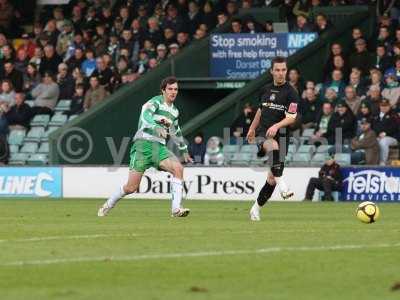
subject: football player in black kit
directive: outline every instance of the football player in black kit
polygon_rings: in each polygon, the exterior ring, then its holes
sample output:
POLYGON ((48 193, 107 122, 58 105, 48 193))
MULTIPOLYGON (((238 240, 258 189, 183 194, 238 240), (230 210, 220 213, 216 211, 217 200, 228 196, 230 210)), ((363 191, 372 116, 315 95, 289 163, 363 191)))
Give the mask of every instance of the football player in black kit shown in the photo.
POLYGON ((248 132, 247 139, 250 143, 256 142, 256 137, 262 141, 258 143, 259 151, 258 155, 263 156, 268 152, 272 158, 272 165, 268 174, 265 185, 261 188, 258 197, 250 211, 250 218, 254 221, 259 221, 261 208, 271 196, 274 190, 276 185, 278 185, 283 199, 287 199, 293 196, 293 192, 289 190, 282 177, 284 166, 285 157, 289 143, 289 133, 287 127, 295 123, 298 109, 299 97, 295 89, 286 81, 287 67, 286 59, 282 57, 276 57, 272 60, 271 73, 273 77, 273 82, 264 87, 261 94, 259 107, 248 132))

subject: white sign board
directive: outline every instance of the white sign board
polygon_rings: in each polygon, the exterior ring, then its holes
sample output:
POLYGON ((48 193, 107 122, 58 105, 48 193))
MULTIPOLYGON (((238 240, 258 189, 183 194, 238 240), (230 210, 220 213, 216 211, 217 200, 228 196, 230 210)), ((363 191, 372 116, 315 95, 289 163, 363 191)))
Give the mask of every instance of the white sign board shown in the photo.
MULTIPOLYGON (((266 169, 262 168, 211 168, 193 167, 191 168, 185 168, 184 175, 185 180, 184 187, 184 193, 187 199, 216 200, 255 200, 260 189, 264 185, 266 178, 266 169)), ((106 198, 116 191, 116 189, 126 182, 128 174, 128 168, 84 167, 67 167, 63 169, 63 197, 92 198, 106 198)), ((171 187, 170 182, 171 174, 164 172, 160 172, 153 170, 149 170, 143 175, 139 191, 129 197, 136 198, 159 199, 169 199, 171 187)), ((304 198, 307 184, 310 178, 318 175, 319 168, 286 168, 284 171, 284 178, 288 185, 296 193, 292 200, 300 200, 304 198)), ((280 200, 279 192, 277 188, 271 198, 274 200, 280 200)))
POLYGON ((69 0, 38 0, 38 5, 64 5, 69 3, 71 1, 69 0))

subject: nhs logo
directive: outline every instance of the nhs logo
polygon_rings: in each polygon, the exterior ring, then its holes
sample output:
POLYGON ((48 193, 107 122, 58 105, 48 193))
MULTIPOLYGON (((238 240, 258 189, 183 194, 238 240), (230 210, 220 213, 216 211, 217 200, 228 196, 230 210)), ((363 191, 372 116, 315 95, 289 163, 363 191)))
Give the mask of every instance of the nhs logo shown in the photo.
POLYGON ((61 168, 34 168, 18 167, 10 168, 4 167, 6 168, 0 168, 0 197, 62 197, 62 183, 61 168))
POLYGON ((397 168, 381 168, 365 169, 343 168, 344 186, 342 195, 345 200, 374 201, 400 201, 400 170, 397 168))
POLYGON ((287 46, 288 44, 288 49, 298 49, 302 48, 306 46, 317 38, 317 33, 289 33, 287 37, 288 39, 287 46))

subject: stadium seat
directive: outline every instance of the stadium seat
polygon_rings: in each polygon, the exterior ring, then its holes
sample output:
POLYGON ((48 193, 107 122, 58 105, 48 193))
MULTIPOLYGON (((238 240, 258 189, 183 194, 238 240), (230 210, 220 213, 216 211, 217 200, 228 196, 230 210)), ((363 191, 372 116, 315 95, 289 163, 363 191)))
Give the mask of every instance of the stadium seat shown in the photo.
POLYGON ((27 162, 28 165, 44 165, 48 163, 48 161, 47 154, 39 153, 35 154, 34 154, 29 157, 26 162, 27 162))
POLYGON ((40 142, 40 140, 44 133, 45 132, 44 127, 33 127, 28 133, 25 138, 24 141, 25 142, 40 142))
POLYGON ((24 139, 26 134, 26 131, 24 130, 12 130, 9 135, 8 140, 9 145, 22 145, 24 139))
POLYGON ((71 115, 68 120, 69 121, 71 121, 79 116, 80 115, 71 115))
POLYGON ((48 140, 49 135, 56 130, 60 128, 61 127, 52 127, 54 126, 50 127, 46 130, 41 138, 41 142, 47 142, 48 140))
POLYGON ((335 155, 335 159, 338 164, 342 166, 350 165, 351 163, 351 155, 348 153, 336 153, 335 155))
POLYGON ((322 166, 325 162, 327 155, 327 153, 316 153, 312 158, 311 162, 311 166, 315 166, 319 167, 322 166))
POLYGON ((9 149, 10 153, 18 153, 19 150, 19 146, 17 145, 9 145, 9 149))
POLYGON ((305 137, 311 137, 314 133, 314 129, 310 128, 308 128, 304 130, 302 136, 305 137))
POLYGON ((57 112, 61 112, 70 110, 71 100, 63 99, 65 100, 60 100, 57 104, 55 108, 56 113, 57 112))
POLYGON ((300 153, 307 153, 312 155, 315 151, 315 146, 313 145, 301 145, 298 150, 297 152, 300 153))
POLYGON ((250 161, 250 165, 253 166, 266 166, 264 165, 268 162, 269 156, 266 155, 266 156, 260 158, 256 155, 258 154, 253 154, 250 161))
POLYGON ((11 153, 10 159, 9 160, 9 164, 12 165, 24 165, 29 157, 29 154, 27 153, 11 153))
POLYGON ((258 147, 256 145, 252 144, 250 145, 243 145, 240 150, 240 152, 245 153, 249 153, 253 154, 258 152, 258 147))
POLYGON ((294 153, 288 152, 288 153, 285 158, 285 164, 288 165, 289 165, 293 158, 294 153))
POLYGON ((231 165, 247 165, 249 164, 252 157, 252 154, 250 153, 234 153, 230 161, 231 165))
POLYGON ((223 148, 223 152, 226 164, 227 163, 229 163, 229 162, 235 153, 238 153, 240 149, 239 145, 225 145, 223 148))
MULTIPOLYGON (((335 202, 338 202, 341 196, 341 193, 338 191, 333 191, 332 194, 332 196, 335 202)), ((324 192, 322 191, 318 191, 318 201, 322 201, 322 199, 324 196, 324 192)))
POLYGON ((67 121, 67 115, 59 114, 55 114, 51 119, 49 123, 49 126, 63 126, 67 121))
POLYGON ((298 152, 294 154, 293 157, 291 165, 298 166, 309 166, 311 159, 311 154, 309 153, 302 153, 298 152))
POLYGON ((317 153, 328 153, 328 150, 333 146, 329 145, 320 145, 316 150, 317 153))
POLYGON ((45 142, 41 144, 37 152, 38 153, 45 153, 45 154, 49 153, 49 143, 47 142, 45 142))
POLYGON ((26 100, 25 103, 31 107, 35 106, 34 105, 34 100, 26 100))
POLYGON ((297 148, 295 144, 290 144, 288 148, 288 153, 291 153, 292 154, 296 152, 297 148))
POLYGON ((24 153, 33 154, 37 152, 38 148, 38 143, 30 142, 26 143, 25 142, 20 150, 20 153, 24 153))
POLYGON ((50 116, 48 115, 36 115, 32 120, 30 123, 31 126, 42 126, 46 127, 48 125, 50 118, 50 116))

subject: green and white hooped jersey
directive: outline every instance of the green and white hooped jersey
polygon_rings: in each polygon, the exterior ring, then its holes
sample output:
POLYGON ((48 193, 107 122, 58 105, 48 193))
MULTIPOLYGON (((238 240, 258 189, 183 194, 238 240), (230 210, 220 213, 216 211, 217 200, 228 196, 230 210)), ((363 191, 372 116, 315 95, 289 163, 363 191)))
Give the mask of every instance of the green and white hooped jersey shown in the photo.
POLYGON ((157 127, 162 127, 169 132, 170 138, 178 145, 180 152, 187 152, 187 146, 184 142, 181 130, 178 123, 179 111, 173 104, 169 106, 166 104, 162 95, 159 95, 152 98, 143 105, 142 108, 138 126, 138 130, 134 137, 134 141, 139 139, 157 142, 164 144, 166 144, 166 140, 158 135, 157 130, 156 132, 157 127))

